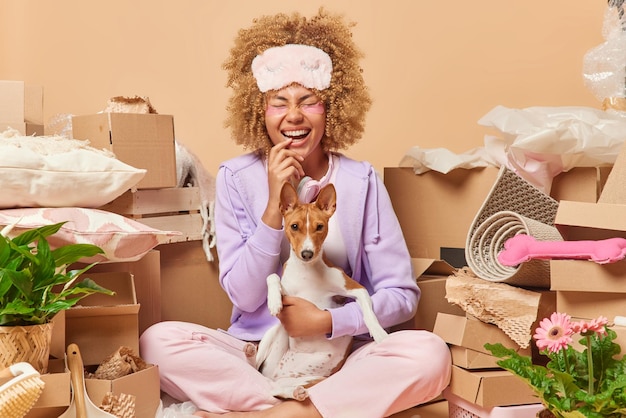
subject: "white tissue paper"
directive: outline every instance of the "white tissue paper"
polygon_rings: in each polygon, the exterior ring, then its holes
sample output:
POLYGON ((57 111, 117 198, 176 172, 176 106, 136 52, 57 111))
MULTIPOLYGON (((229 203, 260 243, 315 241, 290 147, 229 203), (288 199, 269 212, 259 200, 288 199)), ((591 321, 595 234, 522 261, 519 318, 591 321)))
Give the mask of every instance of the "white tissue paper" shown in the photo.
POLYGON ((441 148, 427 150, 416 147, 411 148, 400 162, 400 166, 413 168, 417 175, 429 170, 434 170, 446 173, 456 168, 473 168, 489 166, 505 166, 544 192, 549 194, 553 177, 575 167, 586 167, 609 166, 614 163, 626 138, 626 116, 622 112, 608 111, 584 107, 531 107, 523 109, 513 109, 498 105, 478 121, 480 125, 496 129, 500 135, 485 135, 484 146, 458 155, 441 148))

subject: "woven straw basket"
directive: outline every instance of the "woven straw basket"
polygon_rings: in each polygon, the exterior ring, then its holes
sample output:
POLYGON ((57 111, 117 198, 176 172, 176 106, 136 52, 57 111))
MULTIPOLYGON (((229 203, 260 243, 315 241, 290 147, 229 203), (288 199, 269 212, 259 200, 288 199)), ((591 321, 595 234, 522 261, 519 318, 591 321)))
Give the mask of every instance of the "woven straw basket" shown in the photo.
POLYGON ((0 369, 8 367, 13 364, 20 362, 29 362, 39 373, 43 374, 47 372, 53 323, 46 323, 48 324, 24 326, 10 326, 0 327, 0 369))

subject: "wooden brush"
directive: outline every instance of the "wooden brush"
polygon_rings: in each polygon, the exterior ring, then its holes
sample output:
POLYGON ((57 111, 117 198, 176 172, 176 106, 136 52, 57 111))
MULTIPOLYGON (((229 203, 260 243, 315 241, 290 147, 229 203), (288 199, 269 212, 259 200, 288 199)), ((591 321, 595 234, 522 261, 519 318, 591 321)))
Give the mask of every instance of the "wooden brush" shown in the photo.
POLYGON ((0 417, 13 418, 20 418, 24 416, 31 410, 43 391, 45 384, 41 378, 39 373, 29 363, 23 362, 12 364, 0 372, 0 379, 11 378, 10 380, 0 386, 0 417))

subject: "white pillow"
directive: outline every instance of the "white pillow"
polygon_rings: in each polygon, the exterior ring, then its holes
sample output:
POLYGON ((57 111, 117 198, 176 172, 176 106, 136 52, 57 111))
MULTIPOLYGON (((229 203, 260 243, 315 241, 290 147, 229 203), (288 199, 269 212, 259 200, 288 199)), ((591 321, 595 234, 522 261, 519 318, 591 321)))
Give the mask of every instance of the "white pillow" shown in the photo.
POLYGON ((136 185, 146 174, 146 170, 135 168, 116 159, 110 151, 100 150, 88 146, 89 142, 57 136, 40 137, 22 136, 15 129, 10 129, 0 134, 0 208, 31 207, 56 207, 73 206, 94 208, 99 207, 113 200, 136 185))
POLYGON ((103 249, 104 253, 81 261, 87 263, 109 261, 114 262, 135 261, 139 259, 154 247, 182 233, 177 231, 164 231, 158 230, 126 217, 117 214, 96 209, 68 207, 66 208, 25 208, 0 210, 0 226, 16 224, 7 236, 13 237, 28 229, 67 221, 57 233, 47 238, 52 249, 68 244, 79 243, 94 244, 103 249))

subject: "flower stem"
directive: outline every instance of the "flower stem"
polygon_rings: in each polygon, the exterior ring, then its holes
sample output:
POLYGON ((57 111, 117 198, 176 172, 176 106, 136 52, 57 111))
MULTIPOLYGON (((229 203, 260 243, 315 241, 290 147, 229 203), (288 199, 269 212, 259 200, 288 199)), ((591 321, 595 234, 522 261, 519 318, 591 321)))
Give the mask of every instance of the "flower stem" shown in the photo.
POLYGON ((564 372, 569 374, 570 373, 568 357, 567 355, 567 351, 565 347, 562 347, 561 350, 563 354, 564 364, 564 372))
POLYGON ((591 345, 591 336, 587 334, 586 339, 587 350, 588 372, 588 394, 593 396, 594 392, 594 388, 593 379, 594 381, 593 372, 593 363, 591 345))

